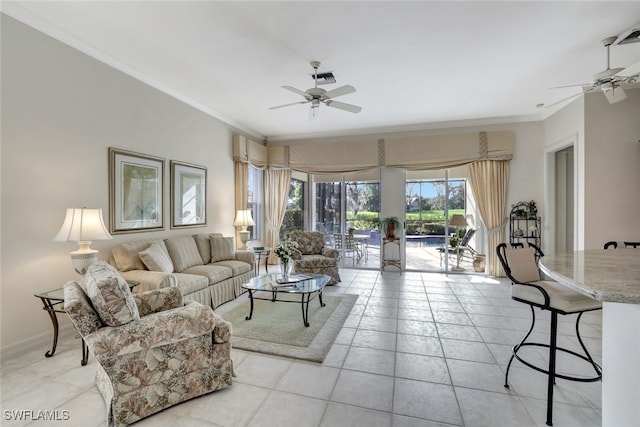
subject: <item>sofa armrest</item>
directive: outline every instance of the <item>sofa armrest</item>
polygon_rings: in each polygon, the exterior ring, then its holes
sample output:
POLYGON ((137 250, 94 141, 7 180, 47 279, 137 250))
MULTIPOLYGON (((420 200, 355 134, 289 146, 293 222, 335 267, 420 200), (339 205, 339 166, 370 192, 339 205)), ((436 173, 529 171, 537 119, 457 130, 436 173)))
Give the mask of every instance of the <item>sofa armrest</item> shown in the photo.
POLYGON ((335 249, 331 248, 322 248, 322 250, 321 254, 326 257, 331 258, 338 258, 339 254, 339 251, 335 249))
POLYGON ((181 289, 177 287, 171 287, 139 293, 133 295, 139 311, 140 317, 146 316, 155 313, 172 309, 178 308, 183 306, 183 297, 181 289))
POLYGON ((194 301, 182 307, 151 314, 117 327, 105 327, 85 337, 85 341, 92 353, 101 364, 112 365, 117 357, 166 346, 183 340, 206 335, 210 336, 216 325, 216 319, 215 314, 211 308, 194 301))
POLYGON ((236 260, 245 262, 249 264, 253 267, 255 263, 255 255, 253 252, 244 250, 237 250, 235 254, 236 256, 236 260))

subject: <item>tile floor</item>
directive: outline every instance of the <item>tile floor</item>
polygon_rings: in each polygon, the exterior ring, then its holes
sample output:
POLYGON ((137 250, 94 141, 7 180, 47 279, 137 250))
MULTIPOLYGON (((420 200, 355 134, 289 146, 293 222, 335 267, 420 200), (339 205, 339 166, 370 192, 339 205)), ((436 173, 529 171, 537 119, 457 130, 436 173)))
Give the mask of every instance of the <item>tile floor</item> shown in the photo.
MULTIPOLYGON (((232 387, 183 403, 139 422, 135 426, 228 426, 321 427, 360 426, 372 427, 497 426, 543 426, 545 418, 545 376, 515 363, 510 375, 511 389, 503 388, 503 377, 511 346, 518 341, 527 326, 530 313, 527 306, 510 300, 507 282, 481 276, 445 275, 429 273, 397 273, 366 270, 341 270, 343 283, 326 289, 326 293, 352 293, 360 296, 323 365, 236 350, 232 353, 237 376, 232 387)), ((104 404, 93 380, 95 361, 90 357, 87 367, 81 367, 78 341, 63 336, 57 354, 51 359, 43 358, 44 348, 2 363, 1 378, 2 425, 104 426, 104 404), (18 409, 68 411, 69 420, 22 422, 8 420, 7 411, 18 409)), ((554 426, 601 426, 601 383, 578 383, 558 380, 555 393, 554 426)), ((601 360, 601 314, 597 312, 583 316, 582 333, 596 360, 601 360)), ((577 347, 577 341, 571 337, 573 318, 563 319, 560 324, 559 343, 570 348, 577 347)), ((543 339, 549 322, 542 317, 534 334, 543 339)), ((544 351, 531 350, 530 359, 545 363, 544 351)), ((560 369, 579 373, 580 368, 560 360, 560 369)))

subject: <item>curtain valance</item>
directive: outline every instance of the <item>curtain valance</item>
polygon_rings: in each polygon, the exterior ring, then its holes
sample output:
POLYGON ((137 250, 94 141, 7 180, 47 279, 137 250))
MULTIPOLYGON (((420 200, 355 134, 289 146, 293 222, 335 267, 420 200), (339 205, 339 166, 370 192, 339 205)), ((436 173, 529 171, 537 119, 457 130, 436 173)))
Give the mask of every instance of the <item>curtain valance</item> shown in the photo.
POLYGON ((234 160, 251 163, 255 166, 296 170, 316 174, 338 174, 368 170, 384 166, 402 168, 409 170, 437 169, 462 165, 481 160, 510 160, 513 155, 514 135, 512 131, 471 132, 469 133, 417 136, 335 143, 319 143, 295 144, 265 147, 238 135, 234 136, 234 160))
POLYGON ((235 162, 248 163, 259 169, 265 169, 269 164, 267 147, 260 143, 249 139, 242 135, 235 134, 237 135, 233 135, 233 158, 235 162))

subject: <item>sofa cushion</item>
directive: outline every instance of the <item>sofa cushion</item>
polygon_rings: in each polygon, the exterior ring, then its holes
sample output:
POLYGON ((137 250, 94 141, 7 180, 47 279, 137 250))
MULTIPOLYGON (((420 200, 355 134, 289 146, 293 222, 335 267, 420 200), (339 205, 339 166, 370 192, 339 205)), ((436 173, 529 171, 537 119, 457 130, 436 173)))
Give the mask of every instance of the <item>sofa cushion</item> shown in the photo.
POLYGON ((235 260, 235 255, 234 242, 232 237, 226 237, 210 236, 211 256, 211 260, 210 262, 214 263, 218 261, 229 260, 235 260))
POLYGON ((299 259, 295 260, 294 263, 296 267, 312 268, 333 267, 337 267, 337 259, 333 258, 329 258, 322 255, 304 255, 299 259))
POLYGON ((140 318, 137 306, 127 283, 112 266, 104 262, 99 262, 91 265, 82 279, 82 284, 102 322, 110 326, 120 326, 140 318))
POLYGON ((209 282, 208 278, 202 275, 192 274, 178 273, 175 274, 177 281, 177 285, 182 291, 183 296, 187 296, 190 294, 206 288, 209 286, 209 282))
POLYGON ((227 267, 231 269, 233 276, 237 276, 250 271, 254 268, 252 265, 245 262, 234 260, 226 260, 220 261, 211 265, 227 267))
POLYGON ((181 272, 190 267, 203 264, 202 260, 194 239, 192 236, 177 236, 166 239, 165 242, 168 252, 173 262, 175 272, 181 272))
POLYGON ((232 272, 231 268, 223 266, 209 264, 207 265, 194 266, 184 270, 183 273, 204 276, 208 279, 208 284, 213 284, 224 280, 232 277, 232 272))
POLYGON ((157 271, 161 272, 172 273, 174 269, 173 263, 163 242, 162 245, 154 243, 145 250, 140 252, 139 253, 139 257, 147 268, 151 271, 157 271))
POLYGON ((223 237, 222 233, 213 233, 209 234, 201 233, 192 236, 195 241, 204 265, 211 262, 211 245, 209 240, 211 236, 223 237))
POLYGON ((146 249, 154 243, 160 243, 164 244, 162 240, 152 239, 145 239, 131 242, 123 243, 115 247, 112 251, 113 256, 116 266, 119 271, 140 270, 144 270, 145 267, 139 256, 139 252, 146 249))

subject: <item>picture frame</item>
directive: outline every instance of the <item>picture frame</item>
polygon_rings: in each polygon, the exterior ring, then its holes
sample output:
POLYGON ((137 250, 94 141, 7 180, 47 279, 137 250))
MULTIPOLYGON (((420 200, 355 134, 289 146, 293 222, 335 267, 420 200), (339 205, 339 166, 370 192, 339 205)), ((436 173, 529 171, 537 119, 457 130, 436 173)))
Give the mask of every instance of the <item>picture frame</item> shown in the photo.
POLYGON ((158 157, 109 147, 109 219, 110 233, 115 234, 160 230, 164 230, 164 171, 165 159, 158 157))
POLYGON ((171 197, 171 228, 203 227, 207 224, 206 220, 207 168, 203 166, 171 160, 170 163, 171 187, 170 191, 171 197))

